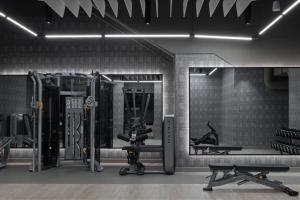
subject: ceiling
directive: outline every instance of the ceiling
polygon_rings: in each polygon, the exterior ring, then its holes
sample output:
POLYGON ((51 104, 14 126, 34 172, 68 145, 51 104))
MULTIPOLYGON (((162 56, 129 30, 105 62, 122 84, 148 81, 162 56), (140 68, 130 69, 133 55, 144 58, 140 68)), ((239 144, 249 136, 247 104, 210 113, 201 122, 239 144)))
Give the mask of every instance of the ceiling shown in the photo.
MULTIPOLYGON (((172 17, 170 17, 170 0, 158 0, 158 19, 156 11, 156 0, 152 0, 152 5, 151 14, 152 18, 151 25, 145 25, 143 13, 141 5, 141 0, 132 0, 132 17, 130 17, 126 4, 127 0, 103 0, 105 3, 105 13, 104 18, 95 5, 93 7, 93 13, 89 20, 94 20, 96 16, 106 19, 109 18, 114 18, 139 32, 157 32, 170 33, 175 32, 186 33, 209 32, 229 34, 237 33, 241 34, 254 35, 262 27, 269 23, 278 13, 272 11, 273 0, 257 0, 252 2, 252 0, 236 0, 246 2, 251 3, 252 11, 251 26, 245 25, 245 12, 243 12, 239 18, 237 14, 237 3, 233 4, 228 14, 224 18, 224 3, 229 1, 234 2, 234 0, 204 0, 198 16, 197 15, 197 6, 198 0, 172 0, 172 17), (113 11, 111 1, 118 2, 118 17, 114 16, 117 14, 113 11), (219 2, 212 16, 211 8, 212 2, 219 2)), ((77 2, 84 0, 28 0, 24 1, 16 0, 0 0, 0 11, 5 12, 11 16, 19 18, 26 17, 32 17, 44 20, 47 6, 44 1, 62 2, 66 1, 77 2)), ((77 18, 67 7, 64 11, 63 17, 61 17, 53 11, 54 24, 57 21, 62 21, 67 17, 75 21, 83 19, 87 20, 89 17, 81 6, 77 18)), ((282 11, 296 0, 280 0, 282 11)), ((95 0, 87 0, 90 1, 97 1, 95 0)))

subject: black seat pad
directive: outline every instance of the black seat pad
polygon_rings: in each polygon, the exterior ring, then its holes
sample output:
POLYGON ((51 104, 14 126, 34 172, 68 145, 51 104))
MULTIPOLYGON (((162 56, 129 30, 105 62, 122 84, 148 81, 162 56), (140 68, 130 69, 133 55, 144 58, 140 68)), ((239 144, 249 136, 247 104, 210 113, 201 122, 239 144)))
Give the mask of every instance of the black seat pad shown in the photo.
POLYGON ((206 150, 208 147, 208 145, 190 145, 196 150, 206 150))
POLYGON ((234 166, 237 171, 244 172, 285 172, 289 171, 289 166, 283 165, 267 165, 261 164, 263 165, 258 165, 254 164, 256 165, 236 165, 234 166))
POLYGON ((242 147, 240 146, 226 146, 218 145, 220 146, 215 145, 217 146, 210 146, 209 148, 213 150, 221 150, 226 151, 224 150, 237 151, 241 151, 242 149, 242 147))
POLYGON ((122 150, 127 150, 143 152, 163 152, 163 147, 160 145, 144 145, 142 146, 126 146, 122 147, 122 150))
POLYGON ((234 166, 233 164, 209 164, 209 166, 210 170, 215 171, 219 171, 217 170, 221 171, 228 170, 233 170, 234 166))

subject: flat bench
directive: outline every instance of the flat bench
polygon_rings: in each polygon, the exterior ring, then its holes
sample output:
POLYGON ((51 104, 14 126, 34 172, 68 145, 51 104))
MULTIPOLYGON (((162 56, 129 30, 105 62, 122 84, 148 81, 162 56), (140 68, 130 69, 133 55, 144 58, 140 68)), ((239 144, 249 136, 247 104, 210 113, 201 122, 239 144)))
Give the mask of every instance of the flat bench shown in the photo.
POLYGON ((291 196, 297 196, 298 192, 293 190, 288 187, 284 186, 282 182, 269 180, 267 176, 270 172, 288 172, 290 168, 285 165, 244 165, 222 164, 210 164, 209 167, 212 172, 209 182, 207 187, 202 190, 207 191, 212 191, 214 187, 232 183, 235 182, 239 182, 236 184, 241 185, 248 182, 252 182, 264 185, 283 192, 291 196), (218 172, 222 172, 223 174, 222 178, 217 178, 218 172))
POLYGON ((190 146, 194 149, 196 156, 200 150, 201 152, 201 154, 204 155, 216 154, 221 155, 227 155, 232 151, 241 151, 243 148, 240 146, 221 145, 214 145, 206 144, 203 144, 199 145, 192 145, 190 146))

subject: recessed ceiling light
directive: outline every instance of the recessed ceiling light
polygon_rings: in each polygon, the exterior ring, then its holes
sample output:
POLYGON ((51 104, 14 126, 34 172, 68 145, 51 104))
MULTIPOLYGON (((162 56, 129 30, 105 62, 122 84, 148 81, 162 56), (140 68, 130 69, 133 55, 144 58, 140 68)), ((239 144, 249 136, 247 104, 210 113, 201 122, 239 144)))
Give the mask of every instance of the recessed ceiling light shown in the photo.
POLYGON ((213 35, 195 35, 195 38, 209 39, 213 39, 228 40, 234 40, 249 41, 253 40, 253 38, 251 37, 243 37, 229 36, 213 35))
POLYGON ((22 29, 27 32, 36 37, 39 36, 37 34, 28 28, 18 22, 13 19, 9 17, 6 18, 6 19, 22 29))

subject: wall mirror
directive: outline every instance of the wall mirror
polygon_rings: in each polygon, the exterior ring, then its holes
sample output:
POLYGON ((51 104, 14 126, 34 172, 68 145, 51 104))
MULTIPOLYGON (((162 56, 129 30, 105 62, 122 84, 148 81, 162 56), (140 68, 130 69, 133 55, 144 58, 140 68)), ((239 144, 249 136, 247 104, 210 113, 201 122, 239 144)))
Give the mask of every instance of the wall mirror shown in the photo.
POLYGON ((277 155, 300 155, 300 120, 299 116, 300 106, 300 69, 296 68, 189 68, 189 135, 190 155, 277 155))
MULTIPOLYGON (((96 89, 95 94, 98 105, 96 109, 95 124, 95 138, 102 148, 121 148, 129 144, 117 138, 117 134, 129 134, 133 121, 138 122, 142 120, 149 137, 146 141, 146 145, 161 145, 162 141, 163 99, 163 79, 161 74, 122 74, 118 75, 106 74, 95 74, 96 80, 96 89)), ((29 130, 26 124, 30 118, 31 114, 32 82, 29 75, 0 75, 0 90, 1 94, 0 99, 0 136, 12 136, 16 138, 12 144, 12 148, 32 148, 32 143, 28 134, 29 130)), ((87 83, 85 79, 73 76, 67 78, 53 79, 46 80, 44 91, 44 95, 51 96, 51 105, 56 105, 58 112, 60 112, 59 117, 53 118, 52 123, 57 124, 58 135, 60 139, 60 148, 64 148, 65 144, 67 118, 65 113, 69 104, 75 102, 83 102, 87 94, 87 83)), ((83 116, 82 120, 76 120, 84 124, 84 111, 79 111, 78 115, 83 116)), ((46 102, 44 112, 48 112, 50 103, 46 102)), ((45 129, 49 122, 45 121, 44 125, 45 129)))

